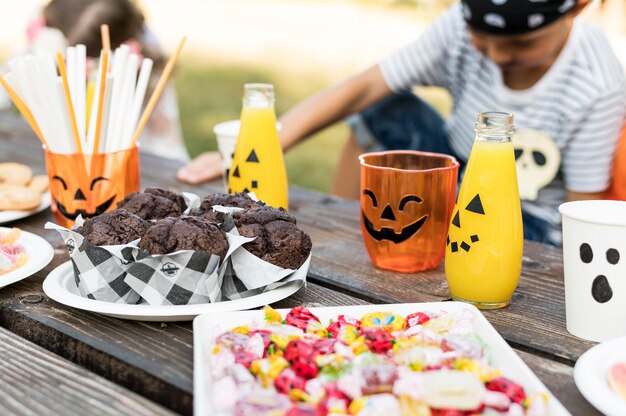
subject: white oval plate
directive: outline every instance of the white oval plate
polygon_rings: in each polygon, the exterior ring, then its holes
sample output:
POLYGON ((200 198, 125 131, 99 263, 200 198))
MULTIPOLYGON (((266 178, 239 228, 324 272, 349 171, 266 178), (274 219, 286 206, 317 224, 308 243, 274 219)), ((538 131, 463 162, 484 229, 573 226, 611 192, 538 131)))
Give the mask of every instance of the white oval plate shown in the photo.
POLYGON ((587 351, 577 360, 574 370, 574 377, 575 383, 582 394, 593 406, 601 412, 609 416, 621 416, 626 415, 626 399, 622 398, 615 392, 611 388, 608 383, 607 376, 609 368, 614 364, 620 361, 626 361, 626 337, 621 337, 597 345, 587 351))
MULTIPOLYGON (((44 238, 22 230, 17 243, 23 245, 26 251, 27 257, 27 262, 22 266, 6 274, 0 275, 0 288, 19 281, 32 275, 43 268, 48 265, 54 256, 54 248, 44 238)), ((11 230, 11 228, 0 227, 0 232, 5 233, 11 230)))
POLYGON ((51 198, 49 192, 45 192, 42 196, 40 205, 36 208, 32 210, 26 211, 20 211, 12 210, 0 211, 0 224, 2 224, 18 220, 38 213, 50 207, 51 203, 51 198))
MULTIPOLYGON (((417 311, 460 313, 465 310, 472 314, 476 332, 489 348, 490 361, 502 370, 502 374, 523 386, 528 395, 542 392, 549 394, 548 415, 553 416, 572 416, 549 391, 543 383, 507 343, 483 315, 472 305, 464 302, 444 302, 404 304, 384 304, 330 307, 309 308, 311 312, 317 316, 324 325, 337 318, 341 313, 358 318, 368 312, 388 311, 405 316, 417 311)), ((229 328, 264 320, 264 312, 260 310, 255 311, 229 312, 218 314, 204 314, 196 318, 193 323, 194 351, 194 415, 223 415, 212 404, 211 353, 215 344, 215 337, 229 328)), ((280 315, 285 316, 289 309, 279 309, 280 315)), ((500 413, 488 411, 484 413, 491 415, 500 413)))
POLYGON ((303 281, 295 281, 268 292, 246 298, 214 303, 189 305, 171 306, 133 305, 105 302, 82 297, 79 293, 74 280, 74 275, 71 262, 67 261, 56 268, 46 277, 43 283, 43 289, 48 297, 64 305, 87 311, 122 319, 165 322, 172 321, 188 321, 201 314, 212 312, 239 311, 264 306, 279 301, 297 292, 303 286, 303 281))

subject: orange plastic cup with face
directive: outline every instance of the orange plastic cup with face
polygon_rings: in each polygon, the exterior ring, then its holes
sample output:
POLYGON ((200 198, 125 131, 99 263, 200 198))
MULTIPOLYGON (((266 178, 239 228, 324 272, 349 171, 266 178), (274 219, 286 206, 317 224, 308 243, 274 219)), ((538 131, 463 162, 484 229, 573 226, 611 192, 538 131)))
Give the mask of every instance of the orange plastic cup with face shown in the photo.
POLYGON ((408 273, 436 268, 443 258, 445 251, 447 231, 454 204, 459 164, 454 157, 448 155, 415 151, 385 151, 360 155, 360 189, 361 229, 367 251, 373 263, 379 268, 408 273))
POLYGON ((139 160, 139 152, 137 147, 129 149, 110 153, 88 154, 67 154, 53 153, 45 148, 45 158, 52 204, 51 208, 56 223, 67 228, 71 228, 79 214, 86 219, 116 208, 117 202, 122 200, 127 194, 139 191, 140 185, 139 160))

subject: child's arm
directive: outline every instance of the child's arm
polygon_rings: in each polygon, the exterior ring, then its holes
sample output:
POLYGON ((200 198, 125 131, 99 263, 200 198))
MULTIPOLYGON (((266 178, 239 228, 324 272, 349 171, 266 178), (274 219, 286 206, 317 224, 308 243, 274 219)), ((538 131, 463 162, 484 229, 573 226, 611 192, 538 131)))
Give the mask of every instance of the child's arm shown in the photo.
POLYGON ((280 132, 280 137, 283 148, 287 149, 299 141, 336 122, 371 105, 392 93, 384 79, 379 66, 375 65, 363 72, 348 79, 337 85, 329 87, 298 104, 281 118, 282 128, 280 132))
MULTIPOLYGON (((330 87, 314 95, 297 105, 281 118, 282 128, 280 132, 280 138, 283 148, 287 149, 299 141, 345 117, 361 110, 392 93, 384 79, 378 65, 377 65, 335 86, 330 87)), ((218 152, 205 152, 177 172, 177 179, 183 182, 195 184, 216 178, 222 174, 221 159, 218 152)))

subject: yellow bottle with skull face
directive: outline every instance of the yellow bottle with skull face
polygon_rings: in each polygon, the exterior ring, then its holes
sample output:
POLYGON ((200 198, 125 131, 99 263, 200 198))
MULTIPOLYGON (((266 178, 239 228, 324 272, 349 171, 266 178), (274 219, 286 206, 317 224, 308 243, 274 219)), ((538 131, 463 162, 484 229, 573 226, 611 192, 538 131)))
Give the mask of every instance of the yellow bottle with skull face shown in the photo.
POLYGON ((473 303, 478 308, 489 309, 500 308, 509 304, 518 282, 521 271, 523 244, 523 230, 514 151, 511 139, 513 128, 513 115, 504 113, 488 112, 479 114, 476 125, 476 135, 449 228, 445 259, 445 271, 452 299, 473 303))
POLYGON ((265 201, 269 206, 288 208, 288 184, 282 149, 278 137, 274 107, 274 93, 272 84, 246 84, 242 108, 240 129, 231 166, 228 176, 229 193, 242 192, 254 192, 259 200, 265 201))

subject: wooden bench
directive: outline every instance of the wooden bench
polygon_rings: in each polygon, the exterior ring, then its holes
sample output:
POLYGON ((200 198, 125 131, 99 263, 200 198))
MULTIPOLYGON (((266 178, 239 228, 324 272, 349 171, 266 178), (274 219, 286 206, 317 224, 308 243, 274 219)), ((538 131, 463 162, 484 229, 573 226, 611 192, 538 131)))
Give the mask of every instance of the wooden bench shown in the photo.
POLYGON ((0 328, 0 394, 0 414, 5 415, 16 414, 33 416, 55 414, 68 416, 93 414, 104 415, 172 415, 173 413, 136 394, 49 352, 4 329, 0 328))

